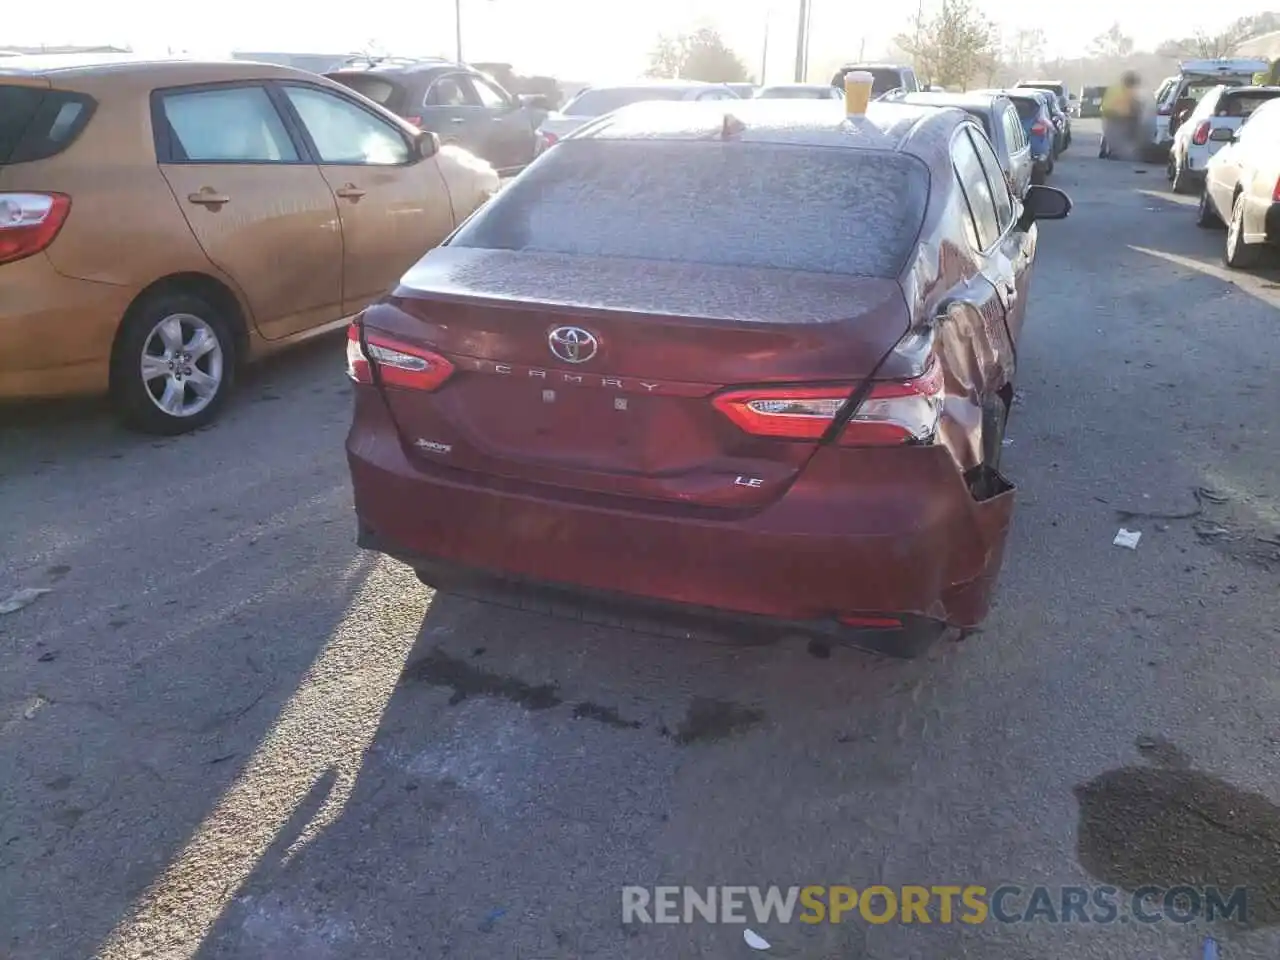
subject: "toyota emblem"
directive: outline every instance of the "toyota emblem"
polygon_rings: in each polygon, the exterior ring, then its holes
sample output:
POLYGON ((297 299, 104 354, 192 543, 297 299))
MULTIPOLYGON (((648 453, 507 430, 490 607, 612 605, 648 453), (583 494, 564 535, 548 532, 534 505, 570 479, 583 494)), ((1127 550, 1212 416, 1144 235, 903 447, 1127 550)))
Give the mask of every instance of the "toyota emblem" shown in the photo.
POLYGON ((599 348, 599 343, 595 335, 585 329, 574 326, 562 326, 551 330, 548 336, 549 349, 556 358, 565 362, 577 364, 587 362, 595 356, 599 348))

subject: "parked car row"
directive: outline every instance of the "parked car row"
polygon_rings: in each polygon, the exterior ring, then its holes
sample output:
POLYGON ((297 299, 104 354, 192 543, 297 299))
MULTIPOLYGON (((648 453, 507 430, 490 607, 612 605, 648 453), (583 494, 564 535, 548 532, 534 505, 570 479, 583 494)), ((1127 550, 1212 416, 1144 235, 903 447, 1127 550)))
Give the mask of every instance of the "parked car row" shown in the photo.
MULTIPOLYGON (((999 467, 1037 251, 1038 221, 1066 217, 1071 201, 1049 186, 1014 191, 983 127, 968 111, 894 100, 875 102, 852 120, 836 102, 757 98, 729 104, 683 100, 628 105, 575 129, 407 272, 389 296, 363 310, 348 331, 348 368, 356 400, 347 447, 361 545, 409 563, 432 587, 589 608, 602 605, 726 619, 739 630, 800 633, 903 655, 918 654, 946 629, 976 625, 987 614, 1009 527, 1015 491, 999 467)), ((996 129, 1018 130, 1008 109, 996 129)))
POLYGON ((121 417, 134 428, 161 434, 185 432, 208 422, 225 402, 242 363, 333 328, 374 300, 499 188, 498 175, 490 164, 415 127, 355 91, 320 76, 287 67, 241 62, 139 61, 62 56, 6 58, 0 68, 0 348, 0 399, 107 393, 121 417))
MULTIPOLYGON (((1254 88, 1217 91, 1218 103, 1224 99, 1229 103, 1238 96, 1245 105, 1255 96, 1259 100, 1246 117, 1211 116, 1207 118, 1209 134, 1205 144, 1218 146, 1205 165, 1196 217, 1198 225, 1204 228, 1226 228, 1222 259, 1228 267, 1242 269, 1257 266, 1267 249, 1280 245, 1280 87, 1254 88)), ((1205 120, 1196 121, 1198 132, 1205 120)))

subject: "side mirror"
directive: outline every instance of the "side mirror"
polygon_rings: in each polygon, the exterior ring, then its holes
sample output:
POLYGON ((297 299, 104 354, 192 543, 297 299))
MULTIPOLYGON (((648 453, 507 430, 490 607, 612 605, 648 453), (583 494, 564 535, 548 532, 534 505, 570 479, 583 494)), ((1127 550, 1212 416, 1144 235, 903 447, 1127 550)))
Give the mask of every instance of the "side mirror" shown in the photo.
POLYGON ((1043 185, 1032 185, 1028 190, 1023 200, 1023 213, 1018 225, 1025 229, 1038 220, 1061 220, 1068 216, 1072 208, 1072 201, 1066 193, 1059 189, 1043 185))
POLYGON ((1210 141, 1228 143, 1236 140, 1236 131, 1232 129, 1224 127, 1218 127, 1212 129, 1209 137, 1210 141))
POLYGON ((418 131, 413 138, 412 148, 415 159, 421 160, 430 158, 439 152, 441 144, 437 133, 430 131, 418 131))

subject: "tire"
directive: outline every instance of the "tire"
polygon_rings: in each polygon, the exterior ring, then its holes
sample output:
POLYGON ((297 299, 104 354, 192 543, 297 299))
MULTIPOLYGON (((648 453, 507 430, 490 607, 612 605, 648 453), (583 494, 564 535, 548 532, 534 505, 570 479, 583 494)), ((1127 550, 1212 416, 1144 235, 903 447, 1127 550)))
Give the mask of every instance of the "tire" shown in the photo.
POLYGON ((1213 229, 1223 227, 1222 222, 1214 210, 1210 201, 1206 182, 1201 190, 1197 212, 1196 224, 1203 229, 1213 229))
POLYGON ((1048 162, 1045 171, 1045 175, 1046 179, 1053 174, 1056 165, 1056 161, 1052 156, 1048 162))
POLYGON ((1166 163, 1166 180, 1171 184, 1175 183, 1176 178, 1177 164, 1171 152, 1166 163))
POLYGON ((1227 233, 1223 253, 1223 263, 1231 269, 1248 269, 1257 265, 1261 258, 1262 252, 1261 245, 1247 244, 1243 239, 1244 194, 1239 192, 1234 198, 1230 222, 1227 226, 1227 233))
POLYGON ((233 388, 237 361, 237 346, 234 323, 203 297, 187 292, 158 292, 136 303, 126 315, 114 344, 110 375, 110 395, 115 412, 125 427, 148 434, 171 436, 185 433, 210 423, 219 414, 233 388), (144 365, 152 375, 148 378, 144 372, 144 365))

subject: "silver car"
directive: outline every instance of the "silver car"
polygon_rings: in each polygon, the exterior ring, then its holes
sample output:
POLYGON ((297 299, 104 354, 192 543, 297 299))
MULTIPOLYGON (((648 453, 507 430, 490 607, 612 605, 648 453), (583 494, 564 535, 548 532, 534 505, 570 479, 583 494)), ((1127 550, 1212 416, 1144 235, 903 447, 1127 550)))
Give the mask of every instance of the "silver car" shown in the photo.
POLYGON ((549 113, 539 128, 551 144, 568 135, 581 126, 599 117, 634 103, 652 101, 741 100, 739 96, 725 84, 716 84, 693 81, 662 81, 654 80, 625 85, 589 87, 581 91, 557 112, 549 113))
POLYGON ((900 102, 961 109, 978 120, 992 145, 1012 190, 1019 198, 1025 195, 1033 180, 1034 158, 1019 114, 1011 99, 997 92, 946 93, 918 92, 901 95, 900 102))

